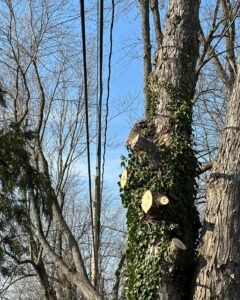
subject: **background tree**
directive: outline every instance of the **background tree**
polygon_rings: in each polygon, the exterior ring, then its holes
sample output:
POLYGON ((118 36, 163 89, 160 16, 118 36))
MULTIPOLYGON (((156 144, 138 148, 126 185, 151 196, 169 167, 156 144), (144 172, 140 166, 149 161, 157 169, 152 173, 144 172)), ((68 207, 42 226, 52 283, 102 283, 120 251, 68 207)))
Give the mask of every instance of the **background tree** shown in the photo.
MULTIPOLYGON (((1 236, 1 245, 5 257, 1 269, 6 281, 2 291, 4 293, 10 284, 25 277, 37 276, 41 287, 39 295, 44 293, 46 299, 75 299, 83 296, 91 299, 99 297, 91 284, 91 231, 90 212, 85 184, 78 169, 80 160, 84 159, 86 148, 85 135, 85 123, 82 76, 82 56, 79 50, 80 40, 79 31, 79 18, 69 4, 50 2, 21 2, 3 1, 3 13, 1 17, 2 48, 1 53, 1 68, 2 83, 7 91, 6 99, 7 107, 2 111, 1 156, 5 162, 1 174, 1 206, 3 214, 0 218, 4 224, 1 236), (66 12, 73 14, 73 18, 66 17, 66 12), (20 166, 14 173, 15 164, 20 166), (88 290, 84 289, 84 280, 88 290), (75 217, 70 217, 73 210, 75 217), (72 280, 71 273, 76 280, 72 280)), ((108 293, 112 284, 105 280, 112 280, 113 273, 109 265, 118 259, 122 238, 115 239, 114 226, 111 219, 111 213, 117 209, 108 204, 108 215, 101 229, 103 240, 99 254, 99 279, 102 294, 108 293), (116 252, 109 258, 110 244, 105 242, 107 234, 112 237, 116 252), (102 277, 104 269, 108 269, 109 273, 102 277)), ((96 85, 93 79, 95 75, 95 65, 88 64, 89 94, 90 100, 89 107, 91 142, 94 138, 93 126, 95 108, 92 104, 96 94, 96 85)), ((89 40, 88 59, 94 62, 96 51, 91 46, 93 40, 89 40)), ((109 196, 104 192, 103 208, 106 201, 110 201, 109 196)))
POLYGON ((129 158, 127 169, 128 178, 122 195, 123 203, 128 209, 128 246, 126 259, 127 297, 131 299, 152 299, 166 297, 181 298, 187 295, 193 273, 193 260, 199 226, 197 210, 194 206, 195 186, 195 177, 198 171, 198 167, 191 144, 192 106, 196 80, 195 68, 198 55, 198 17, 199 5, 198 1, 170 1, 163 36, 162 45, 157 55, 156 69, 149 79, 149 89, 152 98, 149 98, 150 116, 146 122, 141 122, 134 127, 128 139, 128 146, 131 151, 129 158), (161 206, 160 195, 164 195, 169 201, 165 207, 161 206))
MULTIPOLYGON (((203 242, 200 247, 199 269, 195 268, 200 223, 198 218, 197 205, 203 219, 206 199, 205 192, 210 168, 218 169, 218 161, 224 161, 229 167, 227 175, 232 168, 220 148, 218 159, 214 162, 221 133, 224 139, 224 120, 227 105, 233 90, 237 93, 233 87, 237 72, 239 1, 211 1, 200 6, 200 23, 198 19, 199 2, 195 1, 174 1, 138 1, 139 8, 136 12, 136 1, 129 1, 127 8, 122 7, 121 16, 134 7, 134 12, 142 21, 145 74, 145 96, 147 120, 142 120, 135 125, 128 138, 129 158, 121 163, 126 167, 120 180, 123 203, 128 209, 128 250, 120 257, 123 228, 117 228, 116 217, 120 214, 109 214, 111 199, 104 192, 102 224, 95 232, 100 233, 99 256, 97 260, 93 260, 90 208, 86 194, 86 183, 79 174, 79 168, 86 151, 85 115, 83 108, 82 59, 80 51, 79 16, 74 7, 64 2, 59 3, 2 1, 1 28, 1 79, 4 98, 1 116, 1 254, 1 271, 5 282, 2 286, 2 295, 7 290, 25 298, 70 299, 100 297, 89 282, 93 283, 103 298, 156 299, 163 298, 172 299, 187 298, 191 293, 190 282, 194 272, 199 270, 195 292, 196 298, 208 296, 212 289, 217 291, 216 297, 232 297, 231 288, 227 293, 224 284, 219 288, 213 280, 226 277, 225 283, 234 287, 237 269, 232 268, 230 278, 223 267, 218 267, 223 261, 219 254, 214 262, 209 261, 203 269, 201 257, 215 256, 208 247, 208 237, 222 238, 231 236, 231 229, 222 237, 208 221, 213 211, 226 217, 225 221, 231 224, 233 216, 223 214, 224 204, 213 208, 210 184, 203 242), (36 289, 22 290, 21 283, 32 278, 36 289), (209 267, 213 270, 212 281, 204 275, 209 267), (210 289, 197 286, 198 282, 204 282, 210 289), (122 289, 123 281, 125 286, 125 296, 122 289), (160 24, 165 18, 165 25, 160 24), (105 214, 104 205, 108 208, 105 214)), ((94 38, 88 40, 88 63, 90 134, 90 142, 95 140, 93 129, 96 90, 95 65, 90 62, 96 60, 96 45, 94 38)), ((94 2, 89 2, 86 13, 90 32, 95 17, 94 2)), ((210 179, 221 194, 220 182, 231 193, 225 180, 235 180, 235 177, 218 179, 211 175, 210 179)), ((237 150, 237 145, 232 144, 230 156, 237 150)), ((237 97, 233 96, 230 103, 235 103, 237 97)), ((228 201, 234 211, 234 201, 228 201)), ((110 11, 106 5, 105 16, 110 11)), ((213 222, 220 224, 214 216, 213 222)), ((218 200, 223 199, 222 193, 218 200)))
POLYGON ((228 112, 226 118, 226 124, 222 133, 220 146, 219 146, 217 158, 214 163, 208 183, 207 194, 207 204, 202 235, 202 240, 199 252, 199 257, 198 272, 195 286, 194 299, 204 299, 208 298, 225 299, 237 299, 240 295, 238 284, 239 282, 239 263, 237 254, 239 247, 239 223, 239 203, 238 199, 239 191, 239 160, 238 156, 239 150, 238 122, 239 118, 239 76, 238 74, 228 106, 228 112))

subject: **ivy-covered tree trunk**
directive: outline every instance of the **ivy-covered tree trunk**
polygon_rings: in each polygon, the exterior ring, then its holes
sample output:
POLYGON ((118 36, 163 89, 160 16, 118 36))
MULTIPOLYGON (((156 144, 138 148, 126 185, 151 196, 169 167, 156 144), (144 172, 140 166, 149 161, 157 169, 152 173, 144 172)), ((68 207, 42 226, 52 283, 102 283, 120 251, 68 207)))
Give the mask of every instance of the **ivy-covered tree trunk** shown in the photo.
POLYGON ((198 166, 191 143, 192 105, 196 81, 195 70, 196 61, 198 56, 199 0, 170 0, 165 25, 162 44, 157 54, 156 70, 149 76, 150 108, 149 118, 136 124, 130 133, 127 143, 129 151, 129 157, 123 159, 124 171, 120 183, 122 191, 122 202, 127 207, 128 237, 128 247, 126 255, 125 272, 126 280, 125 284, 127 299, 187 299, 190 292, 190 284, 193 274, 194 257, 199 227, 198 213, 194 205, 196 183, 194 179, 198 171, 198 166))
POLYGON ((238 71, 238 75, 228 107, 228 113, 226 119, 226 124, 222 136, 217 158, 213 165, 213 167, 208 184, 207 195, 207 205, 206 209, 202 236, 202 240, 199 251, 198 273, 195 285, 194 299, 200 300, 211 299, 221 300, 240 299, 240 258, 239 254, 240 250, 240 176, 240 161, 239 157, 240 149, 240 75, 238 71))

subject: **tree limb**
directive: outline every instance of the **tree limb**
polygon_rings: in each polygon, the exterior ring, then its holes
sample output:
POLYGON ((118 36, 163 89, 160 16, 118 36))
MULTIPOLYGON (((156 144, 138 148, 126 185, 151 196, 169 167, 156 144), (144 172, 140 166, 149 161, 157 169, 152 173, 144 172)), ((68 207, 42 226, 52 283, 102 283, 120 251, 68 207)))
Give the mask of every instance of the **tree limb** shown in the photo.
POLYGON ((150 100, 148 82, 149 74, 150 74, 152 70, 151 55, 151 49, 150 32, 149 11, 149 0, 139 0, 141 10, 142 18, 142 29, 143 49, 144 69, 144 84, 145 104, 145 113, 146 117, 148 116, 150 109, 150 100))
POLYGON ((152 0, 151 3, 151 8, 153 16, 154 26, 155 33, 156 37, 157 45, 157 50, 159 50, 162 44, 163 36, 163 34, 161 28, 161 24, 159 11, 158 0, 152 0))
POLYGON ((209 162, 203 165, 200 170, 198 174, 199 175, 200 175, 206 172, 207 171, 211 170, 213 165, 213 161, 209 162))

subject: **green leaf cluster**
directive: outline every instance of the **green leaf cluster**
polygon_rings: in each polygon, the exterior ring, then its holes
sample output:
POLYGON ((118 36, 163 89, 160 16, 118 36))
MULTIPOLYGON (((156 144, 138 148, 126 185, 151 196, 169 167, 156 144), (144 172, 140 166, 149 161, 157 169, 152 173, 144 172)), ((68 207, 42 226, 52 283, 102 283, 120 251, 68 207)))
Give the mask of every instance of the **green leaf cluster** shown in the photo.
MULTIPOLYGON (((33 197, 38 206, 39 213, 49 217, 51 216, 51 210, 52 198, 51 193, 48 193, 49 187, 49 182, 45 175, 31 165, 31 157, 28 150, 27 138, 24 132, 16 124, 12 124, 8 127, 1 130, 0 135, 0 237, 2 242, 0 246, 0 264, 4 264, 4 253, 3 246, 10 253, 16 257, 20 258, 24 254, 25 250, 19 239, 19 233, 24 234, 28 234, 30 229, 29 210, 29 203, 26 201, 32 201, 26 198, 26 193, 31 191, 33 197)), ((2 265, 1 270, 6 273, 2 265)))

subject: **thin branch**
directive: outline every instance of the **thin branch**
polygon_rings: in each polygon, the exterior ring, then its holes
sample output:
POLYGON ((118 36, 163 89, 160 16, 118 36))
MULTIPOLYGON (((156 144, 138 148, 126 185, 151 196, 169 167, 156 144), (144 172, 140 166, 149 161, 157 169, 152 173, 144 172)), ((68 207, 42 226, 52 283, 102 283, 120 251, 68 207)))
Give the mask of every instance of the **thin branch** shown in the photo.
POLYGON ((226 71, 223 67, 218 57, 218 54, 216 54, 214 47, 210 44, 212 40, 212 37, 208 36, 208 38, 206 39, 203 32, 202 28, 200 25, 199 36, 200 40, 203 45, 204 49, 202 54, 198 62, 196 72, 198 76, 203 66, 212 59, 217 69, 217 71, 219 75, 223 80, 227 87, 228 86, 230 89, 230 80, 226 71), (206 53, 208 53, 208 59, 204 60, 206 53))
POLYGON ((153 16, 154 24, 154 28, 156 37, 157 45, 157 50, 159 50, 162 44, 163 36, 163 34, 161 28, 161 24, 159 10, 158 0, 152 0, 151 3, 151 8, 153 16))
POLYGON ((144 69, 144 84, 145 104, 145 113, 146 117, 148 117, 150 109, 150 99, 148 82, 149 74, 150 74, 152 70, 151 55, 151 49, 150 32, 149 11, 149 0, 139 0, 141 10, 142 18, 142 29, 143 49, 144 69))
POLYGON ((232 83, 233 81, 234 83, 236 75, 237 71, 237 65, 236 58, 234 50, 236 32, 235 29, 235 22, 232 22, 233 18, 233 9, 231 4, 230 1, 222 0, 221 0, 223 13, 224 24, 224 28, 228 28, 229 26, 228 34, 225 35, 226 49, 227 50, 226 54, 226 58, 228 62, 228 67, 230 75, 230 79, 232 83))
POLYGON ((206 172, 207 171, 211 170, 213 165, 213 161, 212 161, 210 162, 209 162, 203 165, 200 170, 198 174, 198 176, 206 172))

